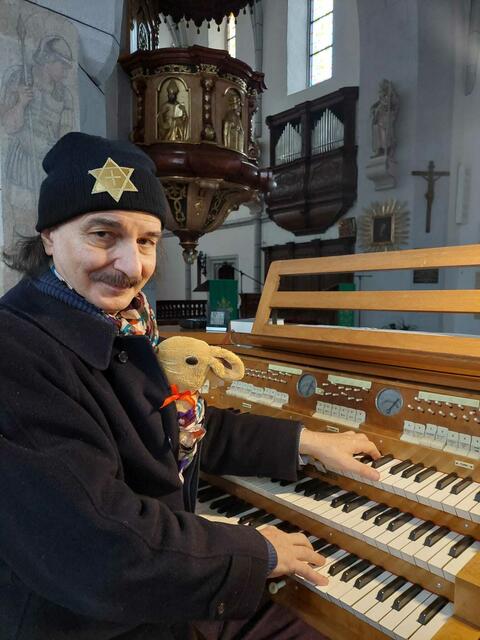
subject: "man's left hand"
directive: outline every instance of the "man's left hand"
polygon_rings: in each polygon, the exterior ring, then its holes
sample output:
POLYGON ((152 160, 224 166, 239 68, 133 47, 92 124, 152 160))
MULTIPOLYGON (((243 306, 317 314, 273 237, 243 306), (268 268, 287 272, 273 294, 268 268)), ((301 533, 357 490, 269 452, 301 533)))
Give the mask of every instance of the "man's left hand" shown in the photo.
POLYGON ((317 432, 304 428, 300 434, 299 453, 309 455, 318 460, 328 468, 333 470, 351 472, 370 480, 375 481, 379 479, 378 471, 356 460, 353 455, 363 453, 369 455, 375 460, 381 456, 375 444, 369 440, 365 434, 353 432, 331 433, 317 432))

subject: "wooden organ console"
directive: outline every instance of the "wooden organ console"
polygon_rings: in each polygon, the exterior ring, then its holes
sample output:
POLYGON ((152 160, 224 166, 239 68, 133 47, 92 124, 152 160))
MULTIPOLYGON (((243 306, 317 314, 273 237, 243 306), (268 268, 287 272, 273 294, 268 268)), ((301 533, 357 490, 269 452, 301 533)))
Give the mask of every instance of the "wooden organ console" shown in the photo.
POLYGON ((241 478, 204 476, 199 494, 199 510, 231 521, 256 525, 269 522, 291 530, 294 526, 306 532, 315 548, 326 556, 326 565, 319 570, 330 576, 327 587, 316 587, 296 577, 270 583, 272 595, 333 640, 389 638, 419 640, 480 640, 480 338, 469 336, 318 326, 278 325, 268 323, 273 311, 282 308, 313 308, 480 313, 480 291, 295 292, 279 291, 280 278, 285 275, 480 266, 480 244, 468 246, 286 261, 271 264, 252 334, 229 333, 227 346, 242 358, 247 369, 244 379, 225 387, 211 388, 206 395, 210 405, 300 420, 310 429, 331 432, 359 430, 376 443, 383 456, 378 462, 359 456, 362 462, 375 466, 381 474, 379 482, 367 482, 354 475, 308 465, 297 484, 261 477, 241 478))

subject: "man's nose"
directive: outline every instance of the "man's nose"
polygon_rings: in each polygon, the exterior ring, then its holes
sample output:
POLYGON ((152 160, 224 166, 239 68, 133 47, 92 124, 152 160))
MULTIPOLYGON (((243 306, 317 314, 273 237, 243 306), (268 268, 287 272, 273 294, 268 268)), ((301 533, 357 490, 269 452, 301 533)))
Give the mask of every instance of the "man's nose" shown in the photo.
POLYGON ((141 280, 142 276, 142 263, 139 248, 136 242, 126 242, 120 247, 115 262, 115 268, 121 271, 131 279, 134 280, 141 280))

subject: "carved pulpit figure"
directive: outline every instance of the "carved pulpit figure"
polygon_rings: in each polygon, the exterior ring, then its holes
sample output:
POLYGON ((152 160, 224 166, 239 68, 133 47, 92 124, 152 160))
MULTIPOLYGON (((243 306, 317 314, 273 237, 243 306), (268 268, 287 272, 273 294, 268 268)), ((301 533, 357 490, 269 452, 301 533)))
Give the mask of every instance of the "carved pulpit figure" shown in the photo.
POLYGON ((240 94, 235 90, 230 90, 228 94, 228 102, 229 108, 226 113, 223 123, 223 143, 225 147, 241 152, 244 152, 244 130, 242 122, 242 102, 240 94))
POLYGON ((178 100, 179 86, 175 80, 171 79, 167 86, 167 100, 160 105, 157 118, 158 126, 158 138, 163 141, 183 141, 187 140, 188 134, 189 117, 185 105, 178 100))
POLYGON ((395 137, 394 126, 398 111, 398 96, 391 81, 384 79, 379 83, 379 91, 378 100, 371 106, 372 136, 372 157, 385 156, 392 157, 396 142, 395 137))

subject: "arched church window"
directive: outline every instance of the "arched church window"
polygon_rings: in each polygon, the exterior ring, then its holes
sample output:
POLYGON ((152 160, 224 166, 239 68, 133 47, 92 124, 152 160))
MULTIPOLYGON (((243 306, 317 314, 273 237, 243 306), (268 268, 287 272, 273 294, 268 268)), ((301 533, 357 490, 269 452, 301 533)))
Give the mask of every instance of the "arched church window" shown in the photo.
POLYGON ((227 19, 226 32, 226 48, 228 52, 232 57, 236 57, 236 19, 233 13, 230 13, 227 19))
POLYGON ((308 71, 308 85, 311 86, 326 80, 332 77, 333 41, 333 0, 309 0, 309 31, 308 48, 309 52, 308 71))

